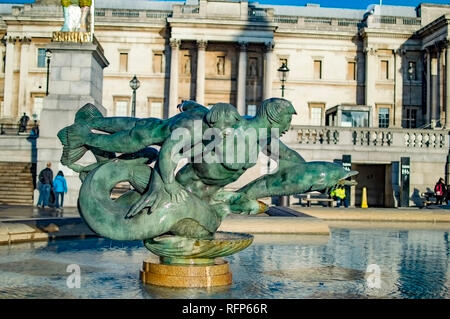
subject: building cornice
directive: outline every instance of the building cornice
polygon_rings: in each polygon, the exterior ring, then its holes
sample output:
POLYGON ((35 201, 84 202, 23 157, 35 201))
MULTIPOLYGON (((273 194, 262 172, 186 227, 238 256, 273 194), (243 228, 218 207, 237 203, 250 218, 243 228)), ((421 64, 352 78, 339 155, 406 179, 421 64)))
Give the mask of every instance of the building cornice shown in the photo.
POLYGON ((445 14, 425 26, 417 31, 416 32, 417 35, 422 38, 429 35, 434 33, 437 31, 450 25, 450 14, 445 14))

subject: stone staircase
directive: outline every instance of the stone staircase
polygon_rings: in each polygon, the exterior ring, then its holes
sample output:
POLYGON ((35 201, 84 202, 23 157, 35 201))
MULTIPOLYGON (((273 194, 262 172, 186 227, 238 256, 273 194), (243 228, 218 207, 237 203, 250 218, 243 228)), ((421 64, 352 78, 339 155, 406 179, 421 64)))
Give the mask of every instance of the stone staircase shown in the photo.
POLYGON ((33 205, 33 196, 34 192, 31 169, 31 163, 5 162, 0 162, 0 205, 33 205))

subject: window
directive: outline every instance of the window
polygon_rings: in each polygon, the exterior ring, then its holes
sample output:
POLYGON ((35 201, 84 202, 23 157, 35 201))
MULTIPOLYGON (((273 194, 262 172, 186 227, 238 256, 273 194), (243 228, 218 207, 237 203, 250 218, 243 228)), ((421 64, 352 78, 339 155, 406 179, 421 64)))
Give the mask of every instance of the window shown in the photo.
POLYGON ((322 61, 320 60, 314 60, 314 79, 322 79, 322 61))
POLYGON ((37 120, 41 119, 40 118, 40 115, 42 111, 43 107, 43 104, 44 96, 36 95, 37 96, 33 96, 33 109, 32 114, 36 114, 37 116, 37 120))
POLYGON ((46 66, 46 49, 44 48, 39 48, 38 50, 37 63, 37 67, 40 68, 45 68, 46 66))
POLYGON ((379 128, 388 128, 389 126, 389 108, 379 108, 378 113, 378 124, 379 128))
POLYGON ((352 80, 352 81, 356 80, 356 62, 351 61, 353 62, 348 62, 347 67, 347 80, 352 80))
POLYGON ((127 72, 128 70, 128 53, 120 53, 120 64, 119 71, 122 72, 127 72))
POLYGON ((344 127, 368 127, 369 125, 369 112, 365 111, 342 111, 342 115, 341 126, 344 127))
POLYGON ((382 60, 381 63, 381 78, 382 80, 386 80, 389 79, 389 61, 385 60, 382 60))
POLYGON ((256 105, 251 104, 247 106, 247 115, 250 116, 254 116, 256 115, 257 107, 256 105))
POLYGON ((163 103, 159 101, 150 101, 150 117, 159 118, 163 118, 163 103))
POLYGON ((323 115, 325 107, 325 103, 308 103, 309 107, 310 126, 311 125, 315 126, 319 126, 323 125, 322 120, 323 115))
POLYGON ((322 124, 322 108, 320 107, 313 107, 310 109, 311 115, 310 125, 317 126, 321 126, 322 124))
POLYGON ((129 105, 129 99, 123 98, 118 98, 120 99, 115 99, 115 109, 114 116, 130 116, 128 109, 129 105))
POLYGON ((410 108, 408 107, 404 109, 404 113, 403 126, 405 128, 416 128, 417 126, 417 108, 410 108))
POLYGON ((153 58, 153 72, 156 73, 163 73, 163 57, 162 53, 154 53, 153 58))

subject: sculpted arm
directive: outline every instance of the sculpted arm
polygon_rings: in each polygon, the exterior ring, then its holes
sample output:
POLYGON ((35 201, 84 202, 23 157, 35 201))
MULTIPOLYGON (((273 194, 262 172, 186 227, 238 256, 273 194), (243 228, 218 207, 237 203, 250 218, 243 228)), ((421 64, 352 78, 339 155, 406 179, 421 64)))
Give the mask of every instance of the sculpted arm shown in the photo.
POLYGON ((133 128, 116 132, 112 134, 99 134, 93 133, 89 130, 85 136, 84 143, 89 146, 98 148, 108 152, 131 153, 136 152, 150 145, 161 144, 167 137, 166 126, 160 120, 152 119, 147 120, 137 120, 133 128))

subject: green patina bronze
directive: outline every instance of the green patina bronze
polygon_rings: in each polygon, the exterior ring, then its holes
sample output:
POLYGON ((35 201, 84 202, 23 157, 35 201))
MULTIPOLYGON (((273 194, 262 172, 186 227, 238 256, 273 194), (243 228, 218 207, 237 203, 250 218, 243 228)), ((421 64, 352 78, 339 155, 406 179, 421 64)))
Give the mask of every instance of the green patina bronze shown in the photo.
POLYGON ((241 117, 233 105, 220 102, 209 109, 192 101, 184 101, 180 107, 180 113, 168 119, 117 117, 105 117, 91 104, 87 104, 77 112, 74 124, 61 130, 57 135, 64 146, 61 162, 79 173, 83 183, 79 195, 79 210, 86 223, 99 235, 116 240, 143 240, 147 248, 161 257, 163 262, 170 263, 212 263, 215 257, 228 255, 247 247, 252 241, 247 237, 232 236, 227 240, 216 232, 222 220, 229 214, 255 214, 264 212, 269 208, 257 199, 270 196, 296 194, 314 190, 327 191, 357 173, 345 171, 341 165, 324 162, 307 162, 295 151, 290 149, 279 140, 280 136, 288 130, 295 110, 291 103, 284 99, 273 98, 263 101, 255 117, 241 117), (235 181, 248 169, 256 164, 253 157, 261 151, 277 161, 278 169, 273 173, 264 175, 235 192, 224 190, 225 186, 235 181), (116 184, 127 180, 134 188, 114 201, 110 197, 110 193, 116 184), (86 167, 76 163, 88 150, 94 154, 97 162, 86 167), (212 140, 195 131, 200 128, 203 133, 209 129, 218 134, 212 140), (176 170, 181 158, 187 158, 189 162, 180 169, 176 170), (225 144, 239 150, 228 157, 228 149, 225 144), (238 136, 233 133, 241 131, 255 134, 238 136), (207 155, 216 160, 208 161, 203 159, 207 155), (174 137, 181 131, 184 139, 174 137), (213 148, 212 145, 222 145, 224 148, 213 148))

